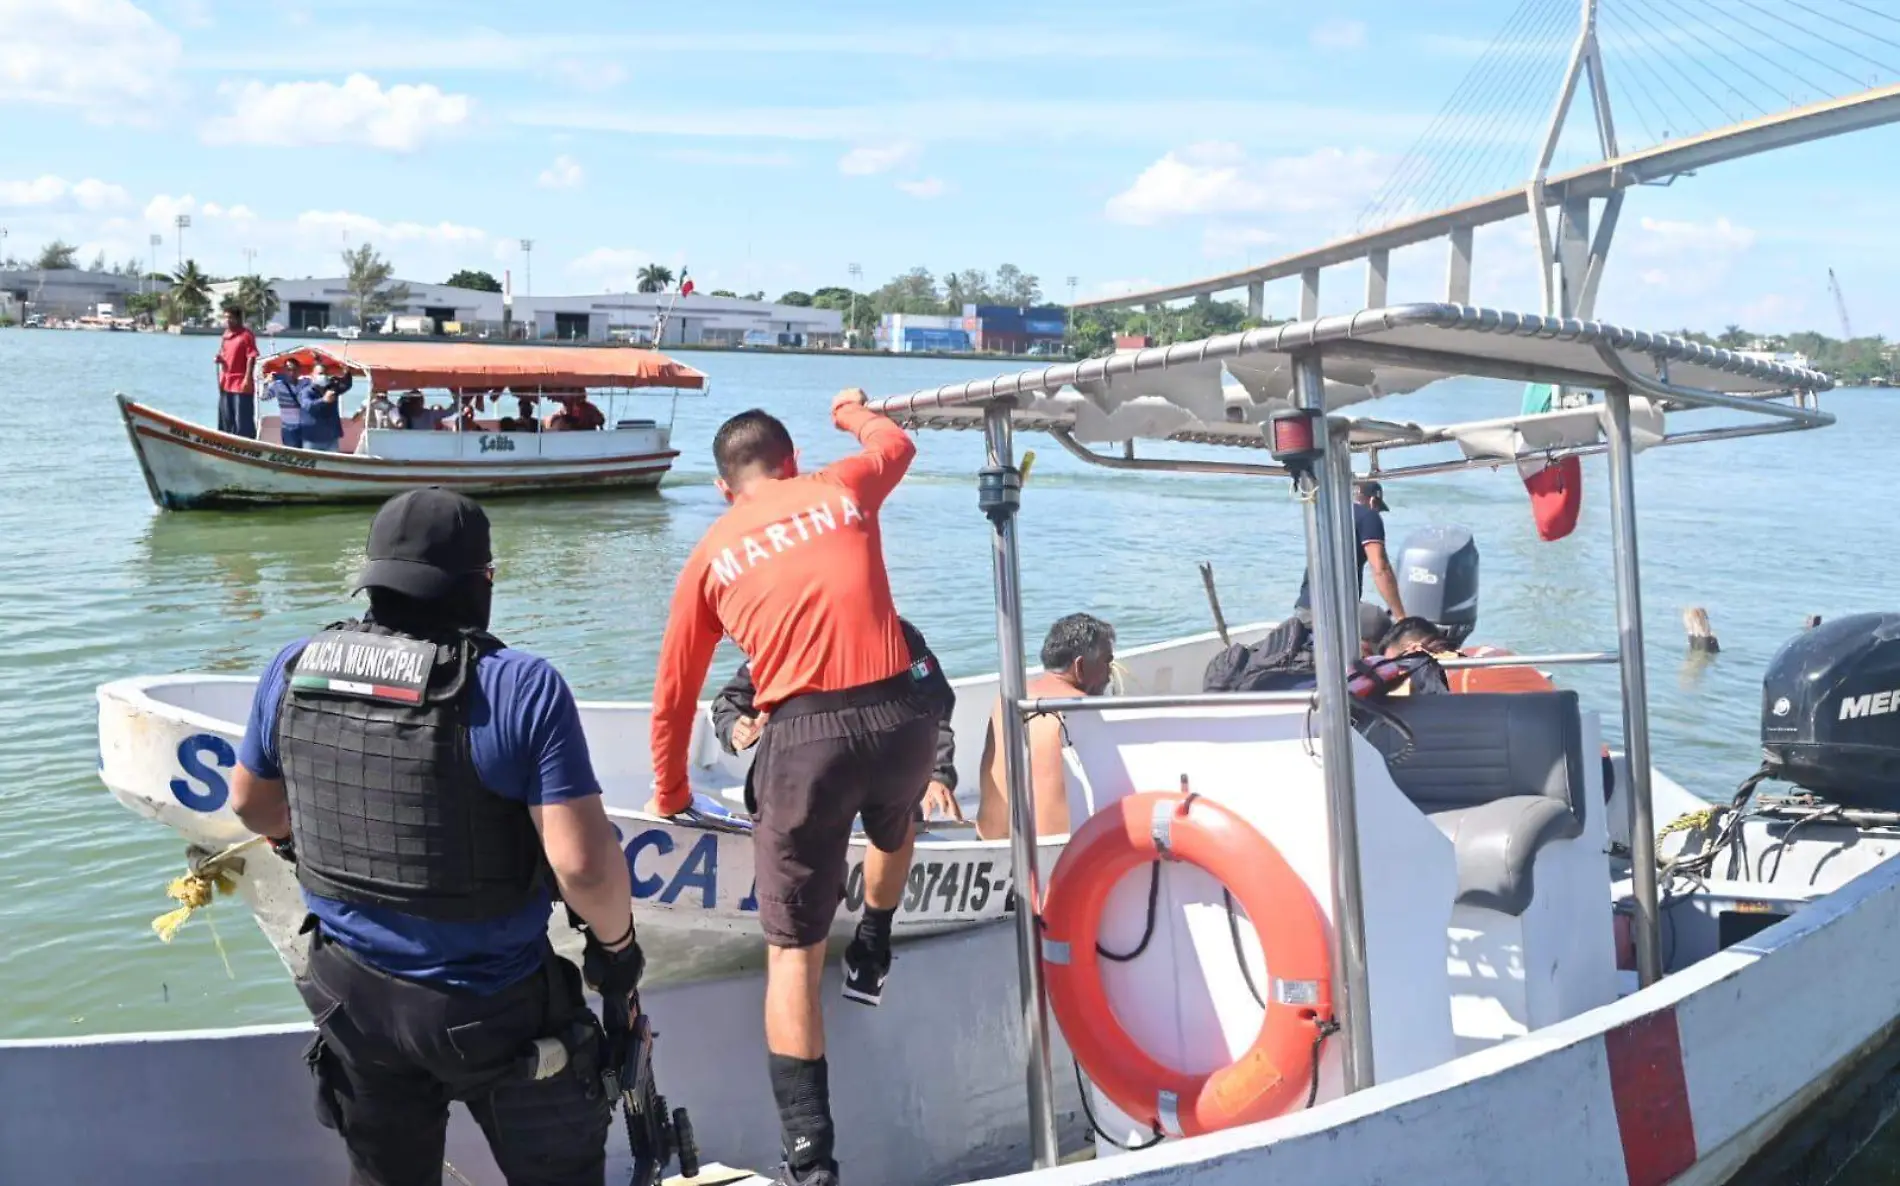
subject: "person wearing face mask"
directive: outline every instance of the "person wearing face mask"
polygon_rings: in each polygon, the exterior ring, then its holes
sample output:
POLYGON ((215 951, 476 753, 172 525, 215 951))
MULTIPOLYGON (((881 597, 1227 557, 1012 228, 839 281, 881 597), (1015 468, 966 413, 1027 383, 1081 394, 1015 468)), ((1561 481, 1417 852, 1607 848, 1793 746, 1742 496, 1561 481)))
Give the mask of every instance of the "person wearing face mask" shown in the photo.
MULTIPOLYGON (((1044 670, 1027 681, 1027 698, 1063 698, 1105 695, 1110 687, 1116 633, 1111 625, 1087 613, 1075 613, 1059 619, 1051 628, 1039 653, 1044 670)), ((1037 713, 1025 721, 1038 836, 1061 835, 1070 831, 1064 730, 1060 713, 1037 713)), ((1007 839, 1011 830, 1009 792, 1001 740, 1003 705, 999 702, 986 731, 976 832, 982 840, 1007 839)))
POLYGON ((878 1005, 891 964, 890 928, 910 869, 916 813, 933 771, 940 712, 927 691, 933 665, 914 662, 893 603, 881 545, 878 512, 915 457, 915 445, 895 422, 867 410, 864 391, 839 392, 831 407, 834 425, 857 438, 859 451, 812 474, 800 473, 793 439, 780 420, 756 408, 732 417, 716 432, 713 447, 719 488, 731 504, 687 559, 671 602, 653 698, 651 739, 656 791, 649 812, 673 816, 692 806, 687 764, 700 691, 721 636, 730 636, 747 658, 763 725, 748 782, 758 807, 753 833, 758 911, 767 944, 765 1028, 770 1072, 781 1121, 786 1162, 777 1181, 794 1186, 838 1186, 820 988, 831 924, 842 899, 853 820, 863 818, 865 909, 844 959, 844 995, 859 1003, 878 1005))
POLYGON ((311 942, 306 971, 297 986, 318 1028, 308 1052, 321 1120, 346 1142, 353 1183, 377 1186, 440 1181, 450 1102, 462 1100, 483 1129, 502 1175, 513 1186, 602 1186, 612 1103, 602 1081, 602 1034, 582 992, 583 974, 554 953, 547 934, 555 891, 586 929, 585 978, 601 992, 604 1008, 626 1011, 645 964, 634 935, 628 867, 604 808, 572 691, 553 666, 488 634, 494 573, 488 519, 468 497, 433 486, 395 496, 374 517, 358 587, 369 592, 369 612, 284 647, 259 680, 230 791, 238 818, 296 867, 311 942))

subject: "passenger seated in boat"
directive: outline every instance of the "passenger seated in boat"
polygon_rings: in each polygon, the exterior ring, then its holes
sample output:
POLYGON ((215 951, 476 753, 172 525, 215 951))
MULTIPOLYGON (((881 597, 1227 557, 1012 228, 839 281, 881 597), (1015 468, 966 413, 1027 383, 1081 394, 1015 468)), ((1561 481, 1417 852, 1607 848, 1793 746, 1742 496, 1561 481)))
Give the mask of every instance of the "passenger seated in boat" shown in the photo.
POLYGON ((1440 659, 1457 657, 1457 653, 1435 624, 1424 618, 1414 616, 1400 619, 1381 640, 1378 653, 1385 659, 1400 660, 1416 655, 1420 662, 1406 674, 1402 681, 1384 693, 1393 696, 1450 692, 1446 671, 1438 664, 1440 659))
MULTIPOLYGON (((954 734, 951 721, 956 697, 920 630, 900 616, 899 625, 908 647, 914 673, 922 669, 921 678, 926 694, 939 708, 936 762, 917 816, 921 820, 934 816, 961 821, 965 818, 954 794, 957 783, 954 734)), ((756 689, 748 663, 742 663, 733 677, 714 698, 710 711, 716 739, 727 753, 736 755, 756 743, 770 714, 758 712, 754 704, 756 689)), ((749 778, 746 793, 748 811, 757 811, 749 778)))
MULTIPOLYGON (((1044 671, 1028 681, 1027 694, 1031 699, 1105 695, 1110 685, 1115 643, 1115 628, 1090 614, 1076 612, 1055 622, 1044 641, 1040 656, 1044 671)), ((1029 752, 1029 773, 1039 836, 1060 835, 1070 831, 1067 785, 1066 736, 1060 712, 1031 715, 1025 723, 1029 752)), ((987 840, 1007 838, 1011 832, 1006 770, 1000 740, 1002 713, 1009 709, 999 701, 986 730, 977 825, 977 836, 987 840)))
POLYGON ((395 405, 391 403, 386 393, 379 392, 374 394, 364 410, 359 411, 358 417, 364 420, 367 429, 397 429, 403 427, 402 415, 395 405))
POLYGON ((530 396, 518 396, 517 401, 518 416, 514 417, 504 417, 499 422, 500 430, 504 432, 536 432, 540 430, 540 425, 534 413, 534 398, 530 396))
POLYGON ((472 432, 479 431, 480 427, 477 415, 480 397, 472 394, 460 394, 457 408, 439 412, 440 419, 436 425, 437 430, 472 432))
POLYGON ((426 407, 423 395, 418 391, 411 390, 398 397, 396 409, 400 428, 408 430, 432 430, 436 425, 438 413, 426 407))
POLYGON ((605 425, 605 416, 598 407, 592 404, 584 392, 553 396, 562 408, 547 419, 546 426, 549 431, 587 431, 603 429, 605 425))

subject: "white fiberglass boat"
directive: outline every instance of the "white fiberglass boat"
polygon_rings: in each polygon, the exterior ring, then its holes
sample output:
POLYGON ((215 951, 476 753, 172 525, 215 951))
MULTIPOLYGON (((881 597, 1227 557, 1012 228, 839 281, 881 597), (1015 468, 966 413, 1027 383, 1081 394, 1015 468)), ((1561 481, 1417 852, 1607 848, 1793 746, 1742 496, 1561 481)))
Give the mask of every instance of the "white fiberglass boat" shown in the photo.
MULTIPOLYGON (((1632 1184, 1813 1181, 1817 1164, 1853 1150, 1840 1125, 1813 1142, 1815 1121, 1880 1084, 1900 1061, 1900 877, 1893 692, 1900 679, 1900 618, 1842 618, 1786 647, 1764 676, 1764 768, 1744 781, 1732 806, 1693 806, 1650 768, 1632 461, 1640 450, 1827 425, 1824 375, 1658 335, 1452 305, 1409 305, 1308 321, 924 391, 876 405, 920 427, 983 427, 988 443, 979 499, 995 537, 1001 695, 1019 712, 1062 711, 1076 764, 1071 835, 1048 877, 1040 870, 1019 716, 1006 713, 1003 751, 1014 793, 1010 922, 907 943, 880 1010, 832 1007, 827 1023, 840 1159, 851 1182, 934 1186, 1020 1170, 1022 1184, 1329 1182, 1632 1184), (1035 429, 1112 470, 1196 471, 1295 483, 1305 497, 1318 690, 1200 695, 1200 660, 1118 698, 1026 700, 1015 537, 1020 485, 1012 433, 1035 429), (1523 657, 1537 667, 1604 657, 1621 666, 1623 702, 1594 711, 1567 690, 1401 697, 1375 705, 1379 748, 1357 732, 1348 675, 1353 537, 1346 499, 1356 451, 1383 481, 1608 452, 1620 640, 1613 654, 1523 657), (1562 385, 1597 402, 1442 427, 1328 415, 1456 373, 1562 385), (1137 441, 1255 449, 1253 461, 1136 457, 1137 441), (1603 764, 1598 736, 1618 724, 1629 761, 1603 764), (1063 1154, 1094 1143, 1093 1164, 1057 1166, 1063 1154), (1794 784, 1794 795, 1753 798, 1770 779, 1794 784), (1729 413, 1685 430, 1677 422, 1712 407, 1729 413)), ((295 1050, 305 1026, 168 1036, 0 1044, 0 1179, 198 1181, 212 1168, 313 1184, 337 1176, 341 1144, 314 1124, 295 1050), (100 1142, 92 1118, 104 1113, 130 1141, 100 1142), (195 1109, 149 1083, 192 1083, 195 1109)), ((654 990, 644 1003, 662 1033, 655 1066, 669 1099, 693 1109, 705 1159, 761 1166, 776 1160, 777 1129, 759 1052, 760 977, 750 973, 654 990)), ((471 1125, 459 1116, 449 1155, 461 1179, 498 1181, 471 1125)))
POLYGON ((259 417, 257 439, 219 432, 118 396, 122 419, 154 503, 175 510, 255 505, 380 501, 406 488, 437 484, 482 497, 657 487, 677 455, 670 445, 671 426, 650 418, 620 419, 618 403, 630 393, 657 389, 704 391, 705 375, 654 351, 622 348, 357 342, 339 346, 303 347, 259 360, 256 386, 287 363, 322 364, 331 376, 347 373, 359 381, 364 406, 342 420, 343 434, 336 452, 285 446, 275 412, 259 417), (544 398, 599 393, 608 403, 601 429, 586 431, 523 431, 499 417, 470 419, 447 415, 440 427, 427 431, 372 426, 366 407, 372 400, 427 391, 496 401, 497 413, 519 398, 538 406, 544 398))

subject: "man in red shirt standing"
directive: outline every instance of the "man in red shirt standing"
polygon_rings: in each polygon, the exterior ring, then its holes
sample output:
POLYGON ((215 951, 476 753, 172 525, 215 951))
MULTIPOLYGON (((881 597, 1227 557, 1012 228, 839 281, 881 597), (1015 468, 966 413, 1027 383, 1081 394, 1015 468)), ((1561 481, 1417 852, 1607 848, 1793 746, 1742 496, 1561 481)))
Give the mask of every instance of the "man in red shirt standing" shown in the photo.
POLYGON ((866 410, 864 392, 850 389, 832 402, 833 423, 858 437, 861 451, 809 476, 798 473, 793 441, 782 423, 762 410, 746 411, 725 422, 713 441, 720 488, 732 504, 688 558, 671 603, 654 696, 651 749, 656 777, 653 813, 672 815, 689 808, 688 749, 706 671, 722 635, 732 637, 749 660, 764 727, 748 778, 760 920, 768 945, 765 1026, 772 1081, 784 1132, 786 1163, 778 1182, 794 1186, 837 1186, 820 991, 827 939, 843 892, 853 820, 861 816, 870 845, 864 864, 865 910, 845 957, 845 996, 876 1005, 891 963, 890 931, 909 869, 916 811, 932 774, 938 712, 927 691, 929 663, 914 664, 893 604, 881 548, 877 511, 909 467, 916 446, 896 423, 866 410))
POLYGON ((220 432, 254 439, 257 435, 255 426, 253 368, 259 354, 254 335, 245 325, 242 309, 234 304, 226 306, 226 327, 215 362, 219 392, 218 427, 220 432))

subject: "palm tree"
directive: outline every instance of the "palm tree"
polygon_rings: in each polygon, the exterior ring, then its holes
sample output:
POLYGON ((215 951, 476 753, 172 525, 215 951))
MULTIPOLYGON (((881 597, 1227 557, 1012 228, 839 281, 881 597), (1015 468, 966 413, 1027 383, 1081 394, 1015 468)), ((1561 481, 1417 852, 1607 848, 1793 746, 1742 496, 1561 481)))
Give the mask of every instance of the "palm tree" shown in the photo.
POLYGON ((235 307, 242 311, 248 323, 261 331, 269 322, 279 307, 279 299, 268 283, 260 276, 254 274, 241 277, 236 291, 225 298, 223 304, 225 308, 235 307))
POLYGON ((636 275, 638 292, 653 293, 663 291, 673 282, 673 273, 666 266, 656 263, 650 263, 640 269, 636 275))
POLYGON ((188 261, 172 276, 172 287, 167 295, 171 320, 177 323, 204 317, 210 310, 210 277, 200 270, 194 259, 188 261))

